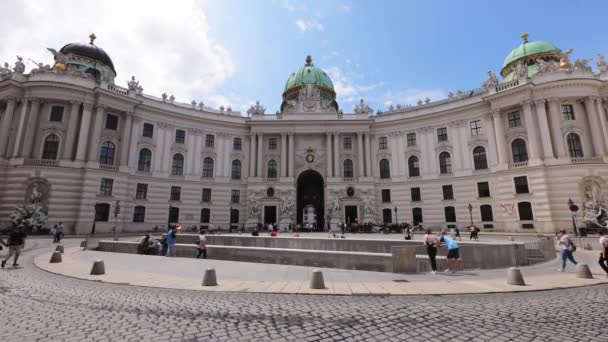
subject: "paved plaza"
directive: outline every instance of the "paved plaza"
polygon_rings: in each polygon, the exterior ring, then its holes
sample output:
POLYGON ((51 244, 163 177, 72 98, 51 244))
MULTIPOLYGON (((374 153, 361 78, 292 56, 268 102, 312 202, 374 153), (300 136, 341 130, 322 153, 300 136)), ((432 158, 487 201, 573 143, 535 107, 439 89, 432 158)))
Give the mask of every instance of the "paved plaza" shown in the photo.
MULTIPOLYGON (((559 290, 477 295, 410 296, 369 296, 295 295, 196 291, 142 287, 86 281, 52 274, 35 268, 33 258, 53 248, 47 240, 30 239, 19 269, 6 268, 0 272, 0 304, 2 308, 0 337, 2 341, 287 341, 593 341, 607 341, 605 318, 608 314, 608 284, 559 290)), ((71 240, 65 246, 74 246, 79 241, 71 240)))

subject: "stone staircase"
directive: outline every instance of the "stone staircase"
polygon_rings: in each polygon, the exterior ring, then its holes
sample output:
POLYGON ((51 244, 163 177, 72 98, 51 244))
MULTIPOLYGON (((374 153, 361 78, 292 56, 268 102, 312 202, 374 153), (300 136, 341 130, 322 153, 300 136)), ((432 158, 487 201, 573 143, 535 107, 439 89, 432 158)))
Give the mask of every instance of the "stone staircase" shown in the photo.
POLYGON ((525 249, 526 255, 528 259, 528 261, 530 265, 540 263, 547 261, 545 257, 542 252, 538 249, 525 249))

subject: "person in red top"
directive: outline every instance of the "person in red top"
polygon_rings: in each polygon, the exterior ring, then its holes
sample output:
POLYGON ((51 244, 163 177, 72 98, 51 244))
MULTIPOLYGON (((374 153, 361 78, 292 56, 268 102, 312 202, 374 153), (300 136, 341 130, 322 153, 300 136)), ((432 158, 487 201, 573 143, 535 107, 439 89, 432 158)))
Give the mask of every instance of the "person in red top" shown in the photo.
POLYGON ((204 230, 199 236, 197 240, 198 248, 198 253, 197 258, 200 258, 201 254, 202 254, 205 260, 207 257, 207 253, 206 238, 204 230))
POLYGON ((275 237, 278 236, 278 233, 276 229, 272 229, 274 230, 271 230, 270 235, 271 237, 275 237))

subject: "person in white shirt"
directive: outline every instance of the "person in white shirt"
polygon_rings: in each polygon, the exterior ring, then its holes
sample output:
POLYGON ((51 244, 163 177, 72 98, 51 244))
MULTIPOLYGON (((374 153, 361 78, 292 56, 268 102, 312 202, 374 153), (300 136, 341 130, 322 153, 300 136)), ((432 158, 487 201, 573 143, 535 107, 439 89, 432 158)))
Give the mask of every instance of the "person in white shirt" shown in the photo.
POLYGON ((601 231, 598 231, 600 250, 599 264, 604 271, 606 272, 608 278, 608 238, 605 234, 603 230, 599 230, 601 231))
POLYGON ((566 230, 560 230, 559 240, 558 244, 560 248, 560 254, 562 261, 562 267, 557 271, 564 272, 566 265, 566 261, 569 260, 576 265, 577 263, 573 256, 573 252, 576 247, 575 247, 574 243, 570 237, 566 232, 566 230))

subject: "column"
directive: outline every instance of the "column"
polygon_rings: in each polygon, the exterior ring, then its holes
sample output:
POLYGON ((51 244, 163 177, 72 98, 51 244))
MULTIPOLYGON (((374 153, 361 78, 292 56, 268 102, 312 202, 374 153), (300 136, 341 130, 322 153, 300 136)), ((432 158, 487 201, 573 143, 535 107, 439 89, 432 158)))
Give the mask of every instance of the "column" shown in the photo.
POLYGON ((602 98, 597 98, 596 101, 596 107, 600 123, 602 130, 602 134, 604 141, 606 145, 603 146, 608 147, 608 119, 606 116, 602 103, 602 98))
POLYGON ((18 122, 17 126, 17 130, 14 141, 12 155, 13 158, 18 157, 24 133, 25 127, 25 121, 29 103, 29 99, 23 99, 22 102, 21 109, 19 112, 18 122))
POLYGON ((262 177, 263 152, 263 144, 264 146, 263 139, 263 133, 258 133, 257 136, 258 136, 257 147, 257 157, 256 159, 257 163, 257 167, 256 176, 258 177, 262 177))
POLYGON ((16 105, 16 98, 8 97, 6 106, 4 114, 0 123, 0 157, 4 157, 8 155, 7 149, 11 123, 12 123, 14 112, 16 105))
POLYGON ((365 161, 366 169, 365 176, 367 177, 371 177, 371 158, 370 153, 371 145, 370 136, 369 132, 366 132, 365 137, 365 161))
POLYGON ((567 152, 565 146, 564 141, 561 130, 561 120, 562 122, 560 102, 558 98, 549 98, 549 114, 552 143, 554 147, 554 151, 557 158, 562 158, 567 157, 567 152))
POLYGON ((334 167, 333 172, 333 176, 336 177, 340 177, 340 173, 339 150, 339 135, 336 131, 334 134, 333 141, 334 151, 333 149, 334 155, 333 165, 334 167))
POLYGON ((468 145, 469 129, 468 131, 469 125, 465 122, 461 122, 458 127, 460 146, 459 152, 461 155, 461 159, 462 163, 461 166, 462 170, 468 170, 472 169, 471 156, 471 152, 468 145))
POLYGON ((70 114, 68 124, 68 128, 64 145, 63 155, 63 159, 68 160, 73 160, 74 145, 76 134, 80 104, 82 103, 75 101, 70 101, 70 114))
POLYGON ((363 143, 363 133, 361 132, 357 132, 357 158, 359 166, 359 168, 357 176, 359 177, 363 177, 365 172, 364 167, 363 143))
POLYGON ((294 177, 295 176, 294 171, 295 151, 294 152, 295 146, 295 133, 288 133, 289 142, 288 140, 289 148, 289 172, 288 176, 290 177, 294 177))
POLYGON ((33 158, 34 141, 37 134, 38 128, 38 123, 40 120, 39 115, 41 103, 39 99, 33 98, 31 100, 31 104, 27 121, 26 125, 26 129, 24 133, 24 138, 22 152, 22 156, 25 158, 33 158))
POLYGON ((84 103, 83 108, 83 112, 82 116, 77 144, 76 160, 85 161, 87 145, 90 127, 93 105, 84 103))
POLYGON ((120 165, 125 167, 128 163, 128 158, 130 142, 130 138, 133 120, 133 113, 125 113, 125 121, 122 128, 120 158, 120 165))
POLYGON ((326 162, 327 166, 326 177, 330 177, 332 174, 333 167, 332 162, 332 147, 331 134, 330 132, 326 132, 326 162))
MULTIPOLYGON (((141 119, 136 117, 132 119, 132 125, 130 141, 129 146, 130 150, 129 155, 129 167, 136 170, 138 165, 138 139, 140 135, 140 131, 141 119)), ((153 154, 152 160, 154 160, 154 156, 153 154)), ((151 170, 153 169, 151 166, 151 170)))
POLYGON ((526 124, 526 128, 528 140, 530 159, 533 160, 539 159, 541 150, 538 126, 534 117, 532 110, 532 101, 526 100, 521 103, 526 124))
POLYGON ((249 173, 248 177, 255 177, 255 173, 256 159, 255 155, 256 151, 256 136, 253 132, 250 135, 250 139, 249 166, 249 173))
POLYGON ((281 177, 287 177, 287 136, 285 132, 281 133, 281 177))
POLYGON ((537 116, 538 120, 539 132, 541 137, 542 147, 543 152, 542 155, 544 159, 554 159, 553 151, 553 147, 551 142, 549 126, 545 106, 545 99, 542 100, 538 100, 534 102, 537 116))
POLYGON ((589 97, 584 100, 585 110, 587 114, 593 146, 596 156, 601 156, 605 155, 606 151, 604 141, 602 134, 601 124, 596 111, 595 98, 593 97, 589 97))
POLYGON ((493 117, 495 133, 498 155, 498 164, 508 164, 509 162, 508 152, 508 148, 505 136, 504 129, 504 123, 501 116, 500 110, 497 109, 492 112, 493 117))
POLYGON ((100 143, 101 133, 103 125, 104 109, 106 107, 99 105, 96 108, 95 120, 90 140, 90 144, 88 156, 87 161, 97 161, 99 144, 100 143))
POLYGON ((370 150, 370 154, 371 176, 376 177, 378 177, 378 171, 379 169, 377 164, 376 163, 377 159, 377 155, 376 153, 377 149, 377 145, 376 140, 373 135, 370 135, 370 141, 369 141, 371 152, 370 150))
POLYGON ((487 155, 491 166, 494 167, 498 164, 498 160, 495 131, 493 122, 492 115, 484 115, 484 125, 482 128, 484 131, 488 140, 488 148, 487 155))

